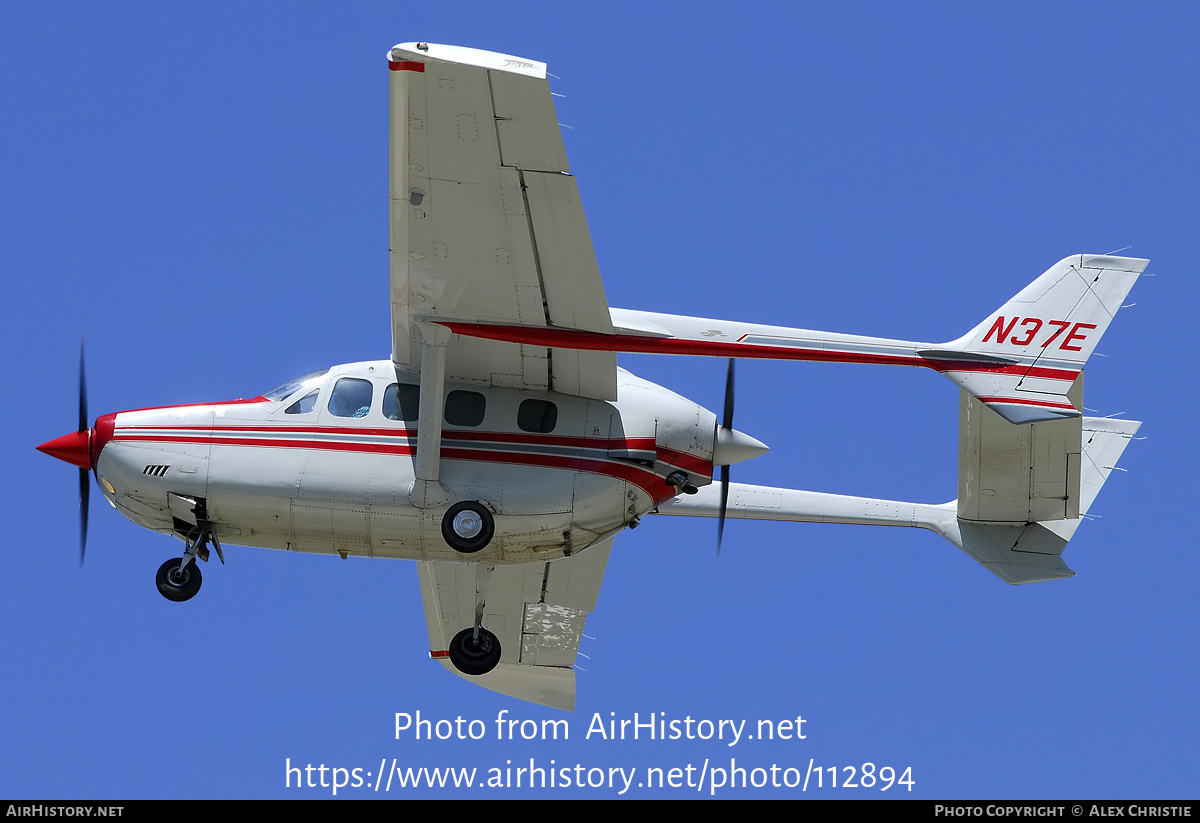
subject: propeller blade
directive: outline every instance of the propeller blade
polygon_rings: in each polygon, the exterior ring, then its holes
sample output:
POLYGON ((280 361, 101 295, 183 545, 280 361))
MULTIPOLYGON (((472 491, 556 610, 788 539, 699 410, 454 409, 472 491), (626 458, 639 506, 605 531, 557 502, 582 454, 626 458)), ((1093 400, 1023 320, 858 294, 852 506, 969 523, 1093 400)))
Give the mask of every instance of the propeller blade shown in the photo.
MULTIPOLYGON (((732 431, 734 408, 734 368, 735 360, 731 357, 728 362, 722 428, 732 431)), ((720 555, 728 501, 730 478, 730 470, 728 465, 722 465, 721 470, 721 479, 720 507, 718 521, 718 539, 717 554, 720 555)))
POLYGON ((80 354, 79 359, 79 421, 78 432, 86 431, 89 427, 88 423, 87 398, 84 353, 84 342, 81 336, 80 354))
POLYGON ((83 565, 86 547, 88 524, 89 498, 90 493, 89 470, 80 468, 79 472, 80 484, 80 525, 81 529, 80 546, 80 565, 83 565))
POLYGON ((728 362, 726 385, 725 392, 723 428, 729 429, 733 429, 734 397, 734 359, 730 358, 728 362))
MULTIPOLYGON (((80 486, 80 561, 81 567, 85 557, 90 495, 89 474, 89 469, 81 467, 79 472, 80 486)), ((88 416, 84 350, 84 340, 81 335, 79 362, 79 432, 89 431, 89 420, 88 416)))
POLYGON ((723 537, 723 533, 726 516, 729 488, 729 465, 721 466, 721 490, 720 505, 718 521, 718 540, 717 553, 719 558, 723 537))

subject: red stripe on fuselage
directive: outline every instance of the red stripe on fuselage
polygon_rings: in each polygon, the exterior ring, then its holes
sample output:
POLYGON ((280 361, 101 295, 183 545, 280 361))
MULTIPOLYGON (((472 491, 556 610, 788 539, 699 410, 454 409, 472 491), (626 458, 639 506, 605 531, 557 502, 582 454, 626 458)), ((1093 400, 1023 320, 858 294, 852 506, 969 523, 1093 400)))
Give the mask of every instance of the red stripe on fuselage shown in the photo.
MULTIPOLYGON (((522 444, 598 449, 618 449, 656 451, 654 438, 602 438, 480 431, 466 431, 443 429, 442 438, 476 441, 492 441, 522 444)), ((395 428, 279 425, 273 426, 245 425, 235 424, 211 426, 140 426, 135 424, 128 427, 138 429, 158 429, 180 431, 240 431, 263 433, 328 434, 379 437, 414 438, 418 435, 415 425, 395 428)))
POLYGON ((708 476, 712 475, 713 467, 711 463, 695 456, 662 447, 658 447, 656 451, 658 460, 665 463, 684 469, 690 472, 708 476))
POLYGON ((442 458, 472 461, 509 463, 588 472, 621 479, 640 487, 658 503, 674 497, 678 491, 666 484, 664 479, 647 469, 627 464, 613 463, 586 458, 524 453, 498 452, 442 447, 442 458))
MULTIPOLYGON (((665 484, 664 479, 649 469, 631 464, 577 456, 536 454, 535 453, 449 447, 443 445, 441 455, 443 459, 448 459, 535 466, 588 472, 625 480, 643 489, 658 503, 675 496, 677 490, 665 484)), ((229 446, 310 449, 397 455, 413 455, 416 445, 410 442, 382 443, 346 442, 312 439, 268 439, 223 437, 214 432, 212 436, 194 436, 123 434, 118 432, 115 441, 224 445, 229 446)), ((704 464, 706 477, 711 470, 708 464, 704 464)))

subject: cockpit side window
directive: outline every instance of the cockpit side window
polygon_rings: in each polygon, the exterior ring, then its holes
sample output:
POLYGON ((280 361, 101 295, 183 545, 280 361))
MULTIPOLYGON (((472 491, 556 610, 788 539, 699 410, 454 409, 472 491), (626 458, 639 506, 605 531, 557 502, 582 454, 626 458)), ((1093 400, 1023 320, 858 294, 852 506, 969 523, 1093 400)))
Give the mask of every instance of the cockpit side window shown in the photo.
POLYGON ((285 410, 285 414, 306 414, 314 410, 319 394, 319 388, 313 390, 296 401, 285 410))
POLYGON ((264 396, 271 400, 280 401, 286 399, 294 393, 298 391, 307 383, 313 382, 327 373, 329 369, 324 369, 309 373, 289 381, 265 393, 264 396))
POLYGON ((353 378, 340 378, 336 383, 328 404, 328 411, 335 416, 346 418, 364 418, 370 413, 373 393, 373 383, 368 380, 353 378))
POLYGON ((419 386, 411 384, 397 384, 393 383, 386 388, 383 400, 383 413, 388 420, 412 422, 419 420, 419 402, 420 390, 419 386))

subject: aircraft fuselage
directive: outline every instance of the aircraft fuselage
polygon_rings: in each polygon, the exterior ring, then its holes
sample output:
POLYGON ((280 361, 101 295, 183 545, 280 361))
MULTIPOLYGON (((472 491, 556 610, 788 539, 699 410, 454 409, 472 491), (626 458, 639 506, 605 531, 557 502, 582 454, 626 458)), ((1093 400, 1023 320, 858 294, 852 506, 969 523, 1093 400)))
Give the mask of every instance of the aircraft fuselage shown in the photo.
MULTIPOLYGON (((446 506, 421 507, 412 498, 416 444, 416 407, 400 397, 416 391, 415 383, 398 382, 390 360, 338 366, 281 397, 121 412, 99 420, 96 474, 105 497, 125 516, 148 529, 183 536, 194 523, 185 510, 190 501, 201 501, 223 542, 296 551, 423 560, 463 560, 443 539, 442 520, 446 506)), ((711 483, 715 416, 695 403, 623 371, 616 403, 559 394, 446 383, 446 421, 442 435, 440 483, 452 500, 479 501, 494 514, 496 536, 472 561, 507 564, 571 555, 627 527, 659 503, 680 493, 664 479, 681 470, 694 486, 711 483)))

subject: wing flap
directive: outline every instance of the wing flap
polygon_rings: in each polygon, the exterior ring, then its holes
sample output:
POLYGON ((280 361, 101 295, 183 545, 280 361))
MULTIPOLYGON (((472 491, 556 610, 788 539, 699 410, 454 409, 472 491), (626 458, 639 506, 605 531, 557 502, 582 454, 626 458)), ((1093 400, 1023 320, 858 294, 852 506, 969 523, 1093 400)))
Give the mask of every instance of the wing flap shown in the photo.
MULTIPOLYGON (((543 64, 493 53, 423 44, 403 44, 390 51, 391 84, 390 264, 393 359, 398 368, 415 369, 420 362, 419 320, 454 320, 538 328, 551 324, 567 329, 612 333, 612 324, 575 180, 571 178, 543 64)), ((446 380, 561 392, 606 400, 616 399, 616 361, 612 353, 561 352, 517 341, 500 343, 455 335, 446 351, 446 380)))
MULTIPOLYGON (((529 172, 523 175, 536 245, 535 249, 544 293, 549 324, 561 328, 612 334, 613 326, 581 204, 575 179, 566 175, 529 172)), ((602 400, 617 398, 615 352, 554 349, 552 356, 552 390, 602 400)))
POLYGON ((572 557, 540 563, 496 567, 488 574, 477 564, 419 561, 418 572, 432 656, 453 672, 483 687, 524 700, 573 711, 574 697, 574 664, 588 612, 594 610, 611 548, 611 538, 572 557), (474 624, 476 589, 482 587, 485 593, 482 625, 498 637, 502 652, 500 664, 492 672, 479 676, 463 676, 446 657, 445 651, 456 633, 474 624))

